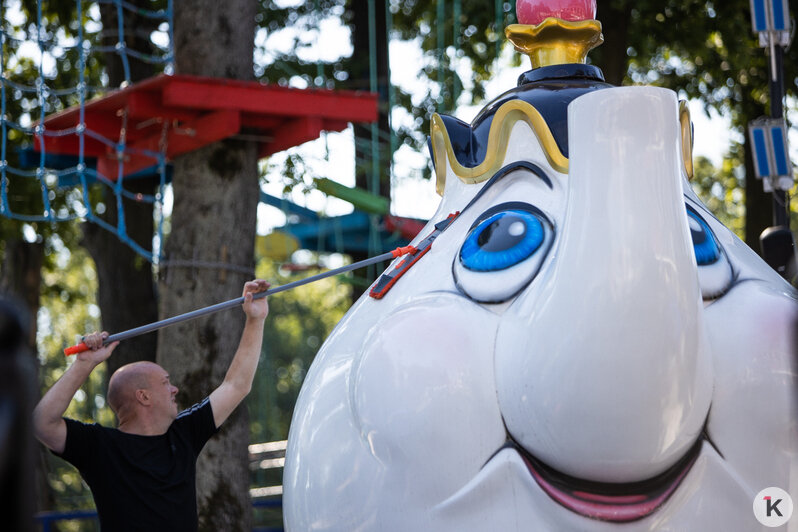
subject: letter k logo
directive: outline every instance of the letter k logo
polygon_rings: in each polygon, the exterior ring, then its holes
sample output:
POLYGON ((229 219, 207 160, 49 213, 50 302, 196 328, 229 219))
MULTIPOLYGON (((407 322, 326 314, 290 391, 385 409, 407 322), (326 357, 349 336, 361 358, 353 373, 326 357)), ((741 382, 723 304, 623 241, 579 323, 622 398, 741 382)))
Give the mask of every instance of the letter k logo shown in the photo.
POLYGON ((777 499, 774 504, 771 496, 765 496, 764 499, 766 502, 767 507, 766 508, 766 514, 769 518, 774 513, 780 517, 784 517, 778 507, 779 503, 781 503, 783 499, 777 499))
POLYGON ((777 487, 770 487, 760 491, 755 497, 753 501, 753 511, 754 515, 759 522, 767 527, 778 527, 783 525, 789 521, 792 516, 793 510, 793 501, 790 495, 782 489, 777 487))

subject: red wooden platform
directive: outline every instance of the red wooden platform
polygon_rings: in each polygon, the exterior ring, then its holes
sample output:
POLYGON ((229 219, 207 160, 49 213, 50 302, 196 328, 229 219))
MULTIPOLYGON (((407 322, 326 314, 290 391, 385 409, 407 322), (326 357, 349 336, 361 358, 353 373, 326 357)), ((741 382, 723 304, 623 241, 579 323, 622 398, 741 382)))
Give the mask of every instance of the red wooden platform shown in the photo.
MULTIPOLYGON (((264 157, 314 139, 323 131, 340 131, 347 127, 348 122, 374 122, 377 118, 377 95, 372 93, 313 89, 302 90, 234 80, 180 75, 161 75, 111 93, 103 98, 87 102, 84 107, 85 127, 116 144, 121 141, 124 129, 125 151, 121 154, 124 164, 124 174, 128 175, 157 164, 156 159, 138 151, 159 152, 165 124, 169 125, 166 134, 166 156, 168 160, 217 141, 237 135, 260 141, 260 156, 264 157)), ((115 148, 88 135, 84 135, 84 155, 98 157, 97 171, 110 179, 116 179, 118 172, 118 157, 115 148)), ((80 151, 78 132, 57 136, 44 135, 44 147, 47 153, 78 155, 80 151)), ((80 107, 73 107, 48 117, 44 121, 45 131, 54 132, 68 130, 79 125, 80 107)), ((36 150, 40 149, 41 137, 36 137, 36 150)))

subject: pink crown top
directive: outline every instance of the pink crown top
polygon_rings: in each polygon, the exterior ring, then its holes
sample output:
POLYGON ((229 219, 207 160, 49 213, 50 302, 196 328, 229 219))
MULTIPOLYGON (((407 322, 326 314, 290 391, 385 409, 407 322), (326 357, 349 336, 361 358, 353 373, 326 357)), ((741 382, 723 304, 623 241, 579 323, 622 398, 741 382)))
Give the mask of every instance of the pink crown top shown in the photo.
POLYGON ((517 0, 516 7, 517 18, 520 24, 537 25, 547 18, 552 17, 574 22, 585 20, 591 20, 595 18, 596 8, 596 0, 517 0))

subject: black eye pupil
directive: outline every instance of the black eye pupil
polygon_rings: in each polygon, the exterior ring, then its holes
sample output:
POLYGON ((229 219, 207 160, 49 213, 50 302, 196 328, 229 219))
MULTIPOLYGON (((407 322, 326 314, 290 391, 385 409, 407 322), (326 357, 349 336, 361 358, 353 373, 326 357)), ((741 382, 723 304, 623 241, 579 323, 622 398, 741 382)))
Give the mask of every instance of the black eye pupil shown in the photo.
POLYGON ((699 245, 703 243, 706 239, 707 235, 703 230, 696 231, 691 229, 691 234, 692 240, 694 245, 699 245))
POLYGON ((486 227, 478 236, 477 243, 480 249, 489 252, 498 252, 507 250, 512 248, 519 244, 525 237, 527 230, 526 224, 522 218, 516 215, 508 214, 496 220, 486 227))

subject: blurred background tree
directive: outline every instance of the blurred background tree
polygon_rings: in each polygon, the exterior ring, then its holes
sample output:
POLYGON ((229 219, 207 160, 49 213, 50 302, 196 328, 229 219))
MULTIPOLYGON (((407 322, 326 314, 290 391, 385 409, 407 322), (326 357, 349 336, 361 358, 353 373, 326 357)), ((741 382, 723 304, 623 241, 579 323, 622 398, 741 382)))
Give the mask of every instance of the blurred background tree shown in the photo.
MULTIPOLYGON (((708 114, 711 109, 728 118, 736 134, 726 155, 722 168, 713 170, 721 182, 732 184, 725 176, 733 166, 735 174, 733 200, 745 206, 725 212, 713 211, 718 216, 742 217, 743 221, 731 225, 743 229, 741 237, 753 250, 760 251, 759 236, 765 228, 772 225, 772 196, 763 191, 762 184, 754 178, 753 159, 747 139, 747 126, 750 121, 769 112, 769 56, 758 45, 757 37, 752 30, 749 4, 748 0, 731 0, 720 2, 701 0, 659 1, 597 0, 597 17, 602 21, 605 44, 591 53, 591 60, 603 69, 608 81, 615 84, 643 83, 662 86, 676 91, 682 98, 700 100, 708 114)), ((798 93, 798 50, 793 46, 786 51, 784 61, 785 92, 788 99, 794 99, 798 93)), ((793 231, 798 230, 798 221, 793 215, 793 231)), ((727 205, 713 203, 719 210, 727 205)))

